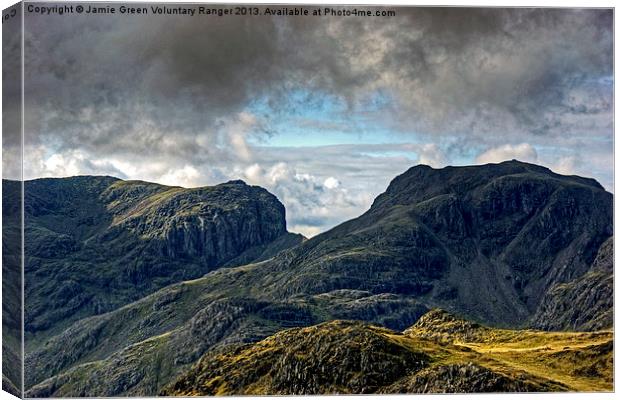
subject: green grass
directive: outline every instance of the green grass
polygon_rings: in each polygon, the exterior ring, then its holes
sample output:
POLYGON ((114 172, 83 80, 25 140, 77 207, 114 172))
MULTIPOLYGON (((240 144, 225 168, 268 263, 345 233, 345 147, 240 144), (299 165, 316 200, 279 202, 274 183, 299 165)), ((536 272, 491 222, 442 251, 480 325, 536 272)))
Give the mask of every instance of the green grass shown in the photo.
POLYGON ((519 330, 497 329, 476 325, 472 326, 467 322, 450 316, 442 311, 434 310, 424 317, 438 315, 431 324, 420 323, 406 331, 406 342, 413 343, 425 340, 441 345, 444 351, 451 353, 444 359, 445 363, 474 362, 491 369, 498 369, 516 374, 523 372, 551 381, 558 382, 574 391, 613 391, 613 331, 585 332, 548 332, 529 330, 519 330), (458 327, 465 328, 458 332, 458 327))

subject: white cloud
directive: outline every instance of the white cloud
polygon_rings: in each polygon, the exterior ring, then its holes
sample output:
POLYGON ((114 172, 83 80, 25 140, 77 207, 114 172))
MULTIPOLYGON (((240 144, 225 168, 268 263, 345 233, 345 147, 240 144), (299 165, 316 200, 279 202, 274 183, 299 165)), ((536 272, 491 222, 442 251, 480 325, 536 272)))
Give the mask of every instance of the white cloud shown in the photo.
POLYGON ((224 123, 223 129, 228 138, 232 152, 238 158, 245 162, 250 161, 252 157, 250 148, 247 142, 247 137, 252 133, 253 129, 259 125, 258 120, 253 114, 246 112, 242 112, 237 115, 235 119, 224 123))
POLYGON ((158 179, 158 183, 159 182, 166 185, 175 186, 192 187, 199 186, 200 172, 193 167, 186 164, 183 168, 171 170, 169 171, 158 179))
POLYGON ((538 155, 534 147, 527 143, 520 143, 522 144, 515 145, 507 144, 502 146, 491 148, 478 155, 476 158, 476 163, 480 164, 493 163, 498 163, 503 161, 515 159, 526 162, 537 162, 538 158, 538 155))
MULTIPOLYGON (((314 168, 313 172, 301 169, 305 163, 293 161, 289 162, 278 162, 272 165, 255 163, 244 168, 241 172, 242 176, 249 184, 260 185, 276 195, 285 206, 290 231, 302 233, 309 238, 345 220, 359 216, 370 204, 375 195, 368 192, 367 186, 355 187, 355 179, 347 185, 331 175, 326 175, 323 168, 314 168)), ((304 156, 308 153, 297 148, 297 157, 304 156)), ((332 172, 339 169, 332 166, 332 172)))
POLYGON ((428 165, 435 168, 442 167, 447 165, 447 157, 438 145, 433 143, 417 146, 416 152, 417 152, 419 156, 419 163, 428 165))
POLYGON ((275 165, 271 167, 267 175, 270 184, 274 185, 281 181, 285 181, 291 177, 293 173, 287 164, 283 162, 280 162, 275 165))
POLYGON ((288 229, 293 232, 300 233, 305 236, 305 237, 310 238, 319 234, 322 233, 323 229, 321 227, 305 225, 293 225, 288 227, 288 229))
POLYGON ((552 166, 551 164, 551 169, 556 172, 560 174, 567 175, 573 175, 577 174, 578 167, 579 165, 579 161, 576 156, 567 156, 559 159, 552 166))
POLYGON ((79 152, 74 152, 70 156, 66 157, 62 154, 53 154, 44 161, 45 171, 44 173, 48 176, 71 176, 79 174, 80 170, 78 163, 84 159, 84 155, 79 152))
POLYGON ((264 173, 263 169, 258 163, 254 163, 246 168, 243 173, 247 181, 252 184, 260 184, 262 180, 264 173))
POLYGON ((335 178, 330 176, 323 182, 323 186, 328 189, 335 189, 339 187, 340 186, 340 182, 335 178))

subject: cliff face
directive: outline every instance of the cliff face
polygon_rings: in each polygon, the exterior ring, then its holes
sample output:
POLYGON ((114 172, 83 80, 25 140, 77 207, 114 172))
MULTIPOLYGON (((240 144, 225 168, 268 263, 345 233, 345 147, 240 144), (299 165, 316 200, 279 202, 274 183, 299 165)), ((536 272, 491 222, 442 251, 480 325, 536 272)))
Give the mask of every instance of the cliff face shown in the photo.
MULTIPOLYGON (((284 207, 275 197, 262 188, 235 181, 211 187, 188 189, 135 181, 124 181, 113 178, 84 176, 59 179, 43 179, 25 182, 26 268, 26 331, 32 333, 48 330, 79 318, 112 310, 169 284, 183 280, 196 278, 255 249, 260 249, 258 256, 269 249, 273 242, 281 249, 301 243, 302 237, 287 233, 284 207)), ((243 261, 254 261, 250 256, 243 261)))
POLYGON ((178 258, 200 258, 209 265, 220 265, 239 255, 249 248, 269 243, 286 233, 285 212, 284 206, 272 195, 262 188, 249 186, 241 181, 233 181, 213 187, 192 189, 172 188, 158 188, 147 196, 142 195, 148 189, 138 190, 133 182, 118 182, 102 192, 102 199, 113 216, 112 225, 102 236, 109 240, 116 234, 120 235, 128 231, 144 240, 149 240, 150 250, 163 257, 178 258))
POLYGON ((569 282, 555 285, 547 292, 539 308, 533 317, 531 325, 536 328, 547 330, 558 330, 591 331, 605 329, 613 329, 613 236, 602 244, 590 270, 584 275, 569 282))

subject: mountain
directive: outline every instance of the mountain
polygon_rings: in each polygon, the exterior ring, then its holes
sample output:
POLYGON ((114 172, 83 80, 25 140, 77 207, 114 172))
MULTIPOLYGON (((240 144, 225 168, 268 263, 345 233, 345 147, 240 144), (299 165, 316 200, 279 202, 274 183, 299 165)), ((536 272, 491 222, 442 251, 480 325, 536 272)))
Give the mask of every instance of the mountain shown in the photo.
POLYGON ((402 333, 358 322, 334 321, 310 327, 285 330, 254 344, 233 346, 221 351, 208 353, 197 364, 162 391, 162 395, 187 396, 292 394, 494 392, 612 390, 613 332, 585 333, 551 333, 532 331, 512 331, 489 328, 456 318, 439 310, 433 310, 422 317, 419 323, 402 333), (569 369, 560 363, 569 359, 574 362, 569 369), (590 371, 584 377, 583 370, 590 371))
MULTIPOLYGON (((219 268, 198 279, 174 284, 111 312, 82 319, 26 350, 26 385, 31 396, 88 396, 155 395, 189 369, 207 352, 223 351, 229 345, 258 342, 285 329, 306 327, 334 320, 358 320, 401 332, 409 327, 430 309, 438 307, 484 325, 513 329, 534 326, 536 317, 549 303, 563 301, 563 293, 551 298, 559 286, 577 281, 595 269, 598 250, 612 235, 612 196, 594 180, 556 174, 543 167, 514 161, 473 167, 448 167, 441 170, 419 165, 396 177, 365 214, 265 260, 231 268, 219 268)), ((600 328, 597 322, 606 311, 603 304, 599 310, 565 326, 576 330, 600 328)), ((498 373, 487 366, 472 369, 465 365, 463 375, 498 373)), ((461 367, 438 367, 437 374, 458 375, 461 367)), ((586 285, 575 285, 575 293, 590 288, 586 285)), ((430 374, 417 377, 429 384, 430 374)), ((549 315, 571 319, 553 312, 549 315)))
MULTIPOLYGON (((26 333, 34 343, 60 331, 76 320, 116 309, 170 284, 184 280, 197 278, 218 267, 273 257, 278 251, 300 244, 304 237, 286 232, 285 209, 277 198, 262 188, 235 181, 211 187, 188 189, 137 181, 124 181, 111 177, 79 176, 68 178, 27 180, 24 187, 25 225, 26 333)), ((12 199, 20 191, 5 191, 4 204, 20 204, 12 199)), ((10 207, 4 207, 5 214, 13 212, 10 207)), ((5 187, 12 185, 5 180, 5 187)))

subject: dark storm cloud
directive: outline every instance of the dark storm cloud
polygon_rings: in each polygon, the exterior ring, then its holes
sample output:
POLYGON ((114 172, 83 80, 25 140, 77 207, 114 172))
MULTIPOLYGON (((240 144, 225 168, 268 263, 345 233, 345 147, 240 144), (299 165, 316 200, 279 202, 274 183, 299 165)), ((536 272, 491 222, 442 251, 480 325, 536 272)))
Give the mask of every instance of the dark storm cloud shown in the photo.
POLYGON ((607 121, 611 110, 611 87, 606 79, 612 76, 612 51, 611 12, 600 10, 500 9, 463 11, 456 9, 446 9, 436 13, 432 11, 419 16, 421 31, 416 35, 401 35, 398 39, 398 50, 385 56, 391 68, 406 65, 400 78, 407 89, 400 94, 403 105, 400 121, 409 124, 417 120, 423 131, 472 133, 471 139, 478 140, 476 133, 532 134, 553 134, 575 127, 574 121, 567 121, 565 117, 573 115, 578 107, 592 115, 604 113, 607 121))
POLYGON ((15 15, 11 17, 11 11, 5 10, 5 15, 10 16, 2 25, 3 36, 2 41, 2 125, 2 177, 16 180, 21 178, 21 70, 21 38, 19 33, 21 29, 21 14, 18 7, 14 7, 15 15))
MULTIPOLYGON (((612 73, 612 15, 610 10, 506 9, 441 9, 411 8, 398 10, 398 16, 388 21, 382 19, 233 17, 229 18, 143 17, 74 17, 69 21, 34 18, 27 25, 27 100, 33 131, 43 135, 53 131, 58 145, 75 146, 78 142, 93 149, 152 148, 155 153, 162 135, 215 131, 218 122, 243 110, 252 101, 264 96, 276 112, 286 106, 286 92, 295 89, 317 90, 344 98, 352 111, 362 98, 379 89, 386 90, 396 100, 389 123, 399 129, 433 134, 467 130, 482 133, 499 130, 508 135, 518 133, 546 134, 579 127, 582 122, 566 120, 568 115, 607 115, 611 109, 610 77, 612 73), (117 138, 131 132, 132 140, 127 143, 117 138), (144 130, 152 131, 146 136, 139 135, 144 130)), ((170 151, 184 154, 194 143, 182 140, 170 151)), ((601 125, 601 121, 589 120, 583 128, 601 125)))

